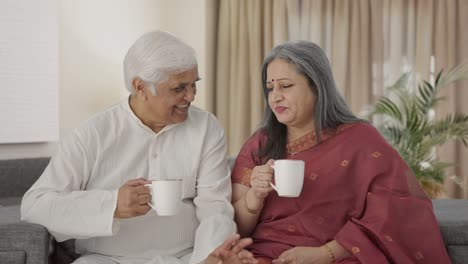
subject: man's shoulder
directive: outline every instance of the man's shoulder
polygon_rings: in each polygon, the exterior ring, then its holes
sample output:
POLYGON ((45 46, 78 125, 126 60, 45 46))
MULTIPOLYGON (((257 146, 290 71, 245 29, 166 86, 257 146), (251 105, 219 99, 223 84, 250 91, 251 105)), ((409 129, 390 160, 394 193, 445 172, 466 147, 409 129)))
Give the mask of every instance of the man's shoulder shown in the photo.
POLYGON ((210 112, 206 110, 200 108, 196 106, 190 106, 189 111, 189 118, 190 116, 190 115, 195 118, 214 118, 214 115, 210 112))
POLYGON ((187 121, 190 123, 199 125, 202 124, 207 124, 218 123, 218 121, 216 117, 210 112, 206 110, 200 108, 196 106, 191 106, 189 110, 189 116, 187 121))
POLYGON ((183 126, 191 130, 192 131, 196 130, 203 134, 222 133, 223 131, 222 127, 217 118, 211 112, 207 111, 195 106, 191 106, 190 108, 188 117, 183 126))
POLYGON ((100 130, 102 129, 109 130, 115 122, 119 122, 123 118, 121 118, 125 111, 126 110, 122 107, 122 103, 116 103, 95 114, 86 120, 79 126, 75 130, 75 132, 83 132, 93 130, 100 130))

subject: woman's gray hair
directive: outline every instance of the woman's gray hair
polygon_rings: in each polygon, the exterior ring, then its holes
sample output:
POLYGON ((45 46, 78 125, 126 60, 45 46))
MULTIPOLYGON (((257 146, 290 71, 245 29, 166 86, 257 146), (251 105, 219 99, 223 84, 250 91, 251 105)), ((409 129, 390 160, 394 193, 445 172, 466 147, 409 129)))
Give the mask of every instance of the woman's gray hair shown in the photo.
MULTIPOLYGON (((317 45, 311 42, 303 41, 290 41, 283 44, 276 46, 265 59, 262 66, 262 84, 266 101, 268 102, 268 91, 266 86, 268 65, 275 59, 281 59, 295 66, 298 73, 305 77, 308 81, 310 88, 316 97, 313 119, 315 123, 315 132, 317 137, 317 141, 320 142, 320 135, 322 130, 327 129, 334 129, 343 124, 358 122, 367 122, 356 117, 351 111, 343 98, 340 94, 336 86, 328 59, 322 49, 317 45)), ((283 158, 287 141, 287 133, 286 126, 278 121, 267 103, 264 120, 263 127, 269 138, 266 145, 260 149, 259 154, 261 158, 283 158)))
POLYGON ((196 54, 194 49, 184 42, 170 33, 162 31, 154 31, 145 34, 138 39, 129 49, 124 59, 124 78, 126 87, 129 92, 134 94, 133 83, 134 78, 139 78, 150 85, 149 87, 154 95, 156 94, 156 85, 167 80, 170 74, 177 74, 193 68, 197 66, 196 54))

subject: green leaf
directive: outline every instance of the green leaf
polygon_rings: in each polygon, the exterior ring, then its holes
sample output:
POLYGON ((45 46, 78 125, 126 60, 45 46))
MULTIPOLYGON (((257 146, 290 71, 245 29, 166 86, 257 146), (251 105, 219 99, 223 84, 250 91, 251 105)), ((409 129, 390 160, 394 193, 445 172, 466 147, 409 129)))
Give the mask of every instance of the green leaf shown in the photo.
POLYGON ((396 104, 388 98, 381 98, 377 103, 376 102, 375 113, 385 115, 388 117, 395 119, 401 122, 402 114, 396 104))
POLYGON ((429 112, 436 107, 439 102, 446 99, 437 93, 444 87, 456 81, 468 79, 468 62, 448 70, 442 70, 437 74, 433 85, 426 80, 417 85, 417 89, 410 89, 408 80, 411 74, 405 73, 392 85, 386 88, 385 95, 378 100, 370 112, 370 116, 375 115, 385 121, 378 125, 378 129, 388 141, 401 155, 422 185, 441 184, 445 177, 445 169, 453 164, 440 161, 435 154, 435 148, 441 146, 450 141, 457 140, 463 143, 468 148, 468 115, 464 113, 453 113, 437 119, 430 119, 429 112), (430 165, 423 168, 421 164, 430 165))

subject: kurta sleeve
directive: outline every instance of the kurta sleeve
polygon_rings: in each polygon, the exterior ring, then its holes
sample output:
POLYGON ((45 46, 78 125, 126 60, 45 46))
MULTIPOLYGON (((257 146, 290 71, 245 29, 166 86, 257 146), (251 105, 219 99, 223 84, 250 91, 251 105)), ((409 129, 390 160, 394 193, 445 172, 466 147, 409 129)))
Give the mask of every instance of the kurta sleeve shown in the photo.
POLYGON ((76 131, 67 137, 60 143, 56 152, 44 172, 32 187, 27 191, 22 200, 21 207, 21 219, 28 222, 35 223, 45 226, 58 241, 62 241, 73 238, 80 239, 101 236, 110 236, 118 230, 118 221, 113 219, 113 214, 116 207, 118 190, 85 190, 86 184, 94 165, 95 155, 88 146, 93 143, 91 137, 86 137, 76 131))
MULTIPOLYGON (((364 159, 358 160, 354 175, 360 175, 354 180, 360 184, 362 188, 357 187, 355 212, 348 220, 335 237, 336 241, 343 246, 363 264, 394 263, 450 263, 430 201, 421 190, 407 165, 394 150, 384 146, 368 157, 376 161, 369 163, 364 159)), ((361 149, 361 153, 367 151, 361 149)))
POLYGON ((196 185, 197 193, 193 203, 196 205, 196 213, 200 223, 195 236, 195 242, 193 254, 190 263, 200 263, 216 248, 230 236, 236 232, 236 226, 233 220, 234 214, 233 208, 231 204, 231 185, 229 168, 226 159, 226 144, 223 130, 215 120, 212 121, 207 129, 202 156, 198 173, 197 186, 196 185))

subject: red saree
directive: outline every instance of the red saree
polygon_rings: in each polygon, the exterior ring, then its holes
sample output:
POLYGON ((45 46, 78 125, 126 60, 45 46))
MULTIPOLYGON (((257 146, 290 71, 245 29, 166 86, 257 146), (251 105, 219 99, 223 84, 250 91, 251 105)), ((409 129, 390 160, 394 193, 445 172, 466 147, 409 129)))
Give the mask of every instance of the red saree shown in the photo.
MULTIPOLYGON (((323 142, 316 144, 315 137, 312 133, 287 145, 287 159, 299 159, 305 161, 305 175, 303 189, 299 198, 281 198, 273 190, 267 198, 257 226, 252 235, 255 243, 249 248, 255 256, 264 260, 275 259, 284 251, 297 246, 306 246, 317 247, 335 239, 353 255, 337 263, 361 263, 366 264, 389 263, 434 263, 441 264, 450 263, 433 211, 431 202, 422 191, 407 165, 372 125, 361 123, 339 127, 337 131, 322 135, 323 142)), ((257 131, 245 144, 238 155, 232 174, 232 182, 249 186, 251 170, 262 162, 255 155, 260 145, 265 139, 265 135, 257 131)))

